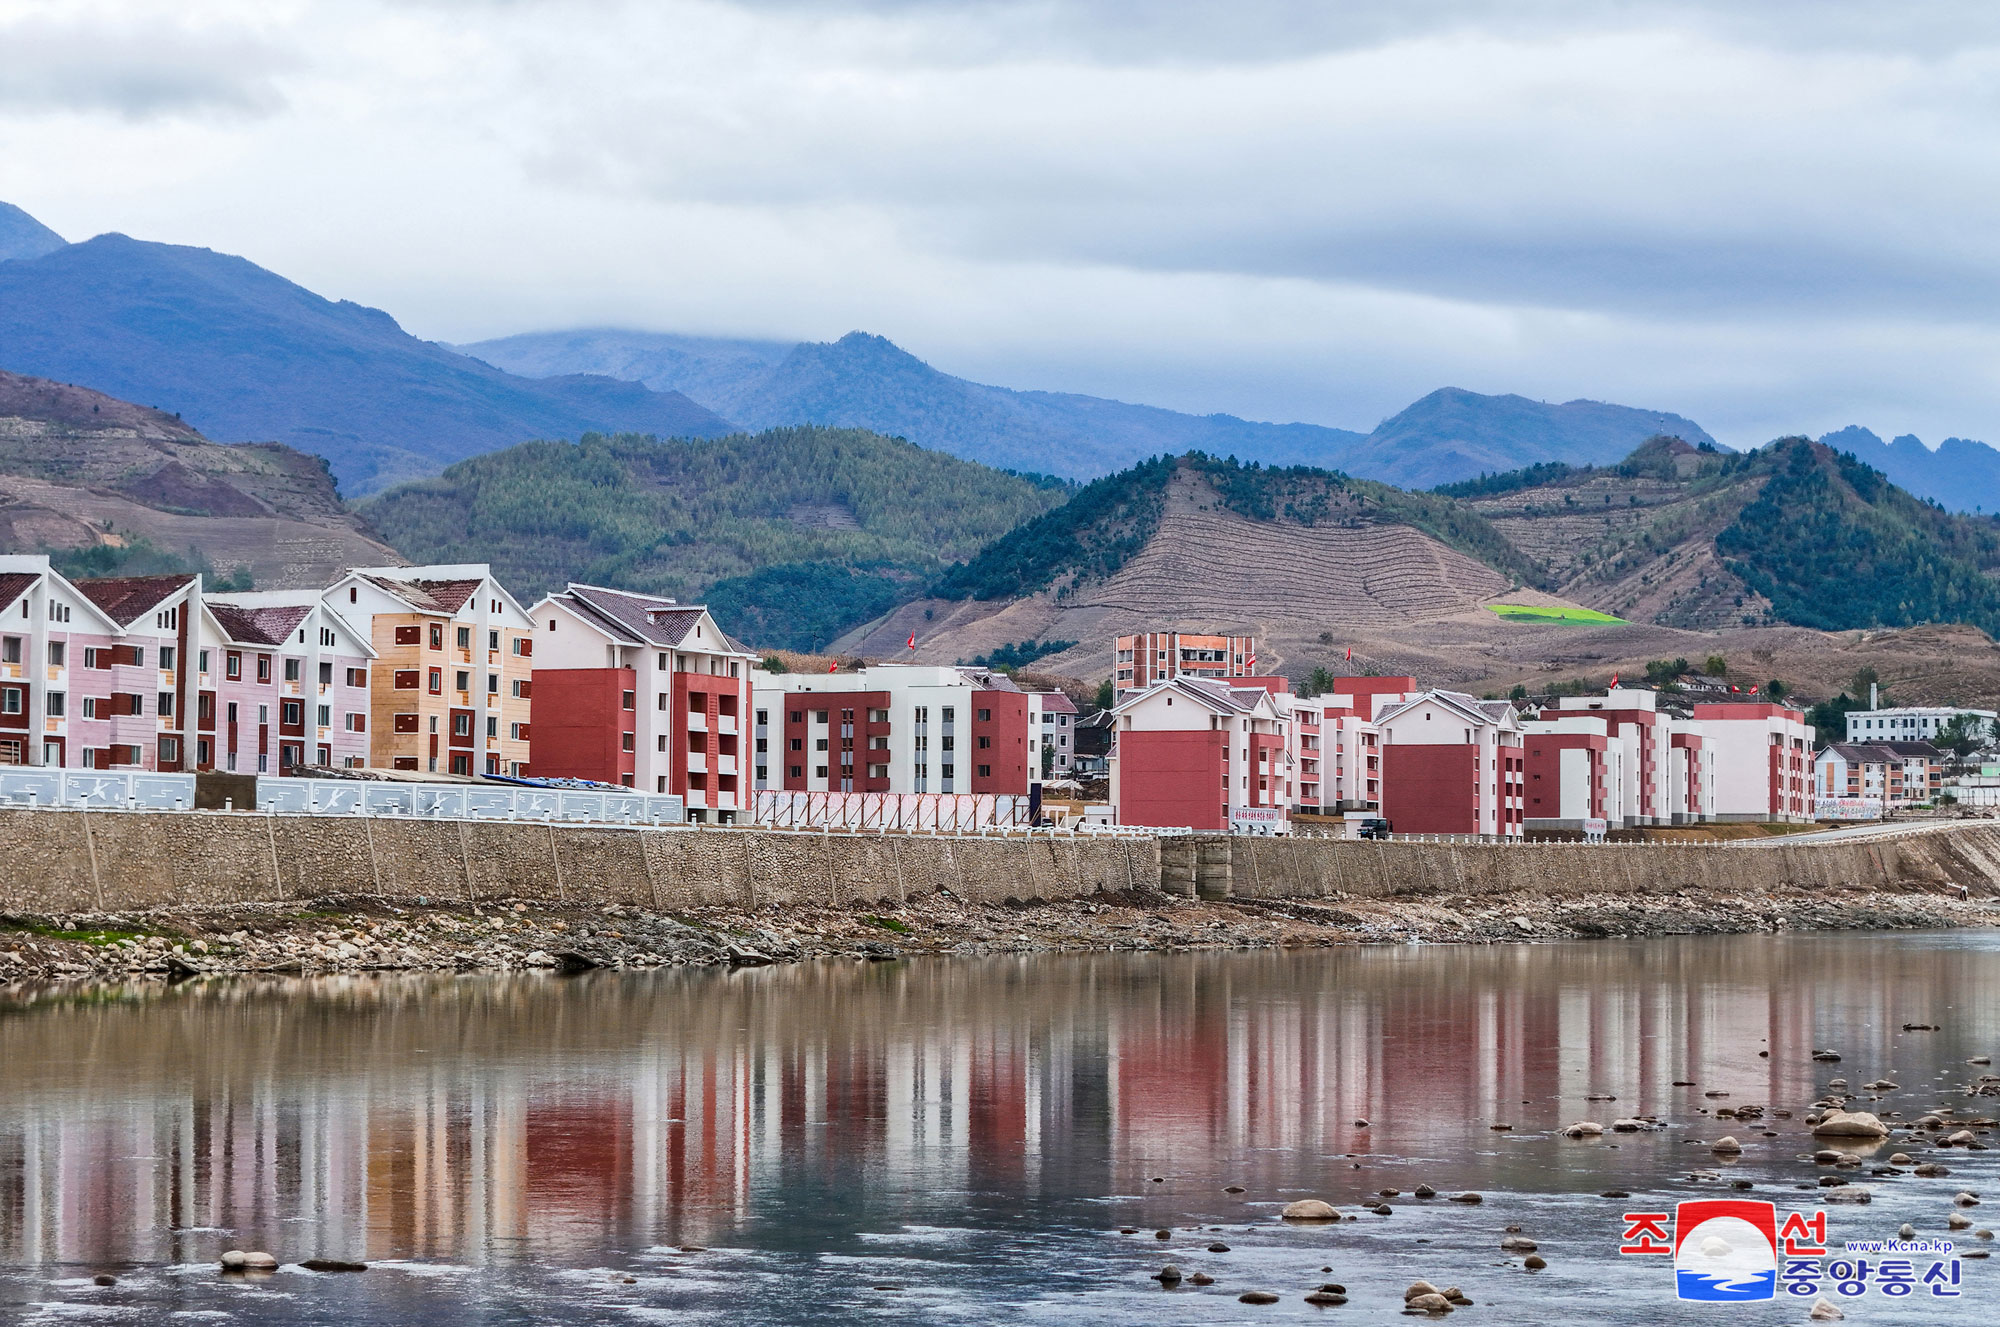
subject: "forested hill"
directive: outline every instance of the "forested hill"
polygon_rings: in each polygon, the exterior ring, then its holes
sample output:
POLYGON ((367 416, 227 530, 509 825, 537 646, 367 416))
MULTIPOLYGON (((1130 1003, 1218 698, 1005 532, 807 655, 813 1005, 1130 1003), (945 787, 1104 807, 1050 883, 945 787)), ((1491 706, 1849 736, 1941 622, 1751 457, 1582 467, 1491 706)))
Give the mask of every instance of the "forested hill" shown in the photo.
POLYGON ((1060 598, 1086 582, 1106 580, 1149 543, 1160 527, 1167 488, 1178 474, 1212 487, 1222 509, 1253 521, 1315 527, 1408 526, 1501 572, 1532 580, 1538 570, 1468 505, 1429 493, 1411 492, 1313 467, 1269 467, 1191 453, 1180 457, 1160 457, 1084 487, 1067 505, 1029 522, 939 579, 932 591, 941 598, 987 600, 1033 594, 1053 587, 1060 598))
POLYGON ((383 536, 413 561, 490 561, 507 585, 530 598, 573 580, 710 601, 735 636, 758 645, 810 649, 914 596, 949 563, 970 557, 1014 527, 1064 502, 1070 491, 1057 481, 1019 477, 860 430, 796 427, 695 443, 632 435, 586 435, 580 443, 533 442, 460 462, 435 479, 405 485, 362 504, 360 510, 383 536))
POLYGON ((1540 567, 1542 586, 1579 602, 1637 621, 1696 628, 1784 623, 1830 630, 1967 622, 1992 632, 2000 629, 2000 524, 1990 517, 1956 515, 1899 488, 1851 455, 1803 438, 1785 438, 1748 453, 1730 454, 1658 437, 1614 467, 1541 465, 1438 489, 1476 508, 1506 540, 1540 567))

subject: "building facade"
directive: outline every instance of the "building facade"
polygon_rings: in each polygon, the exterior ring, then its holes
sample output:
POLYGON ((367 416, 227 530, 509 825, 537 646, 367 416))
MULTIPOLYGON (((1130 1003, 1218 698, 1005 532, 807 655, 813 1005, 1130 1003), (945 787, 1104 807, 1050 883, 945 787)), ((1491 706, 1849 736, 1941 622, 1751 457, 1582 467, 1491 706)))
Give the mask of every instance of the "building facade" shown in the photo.
POLYGON ((1381 766, 1380 733, 1373 720, 1377 711, 1417 695, 1415 680, 1409 677, 1349 677, 1336 679, 1331 690, 1310 698, 1280 695, 1280 704, 1292 717, 1288 731, 1294 776, 1296 810, 1303 814, 1332 814, 1379 811, 1381 802, 1381 766))
POLYGON ((1156 683, 1121 700, 1112 712, 1116 732, 1110 762, 1111 799, 1117 824, 1180 828, 1210 831, 1250 828, 1280 833, 1289 825, 1293 776, 1290 751, 1290 715, 1281 702, 1283 678, 1255 679, 1256 686, 1182 676, 1156 683))
POLYGON ((1117 692, 1141 691, 1159 682, 1182 676, 1215 680, 1254 676, 1256 671, 1255 641, 1248 635, 1214 635, 1167 631, 1120 635, 1116 641, 1114 687, 1117 692))
POLYGON ((376 653, 370 680, 369 763, 380 767, 459 776, 523 773, 529 762, 534 634, 529 616, 492 576, 487 564, 353 569, 325 593, 325 600, 376 653))
POLYGON ((981 668, 910 665, 879 665, 844 674, 755 674, 753 692, 756 750, 755 785, 758 789, 877 793, 1026 794, 1039 779, 1040 733, 1031 731, 1029 695, 1005 674, 981 668))
POLYGON ((197 690, 192 739, 195 769, 251 773, 292 774, 308 768, 357 768, 370 763, 374 650, 359 628, 333 610, 316 590, 210 594, 203 597, 195 659, 197 690))
POLYGON ((749 807, 754 752, 749 751, 753 671, 758 658, 727 637, 705 605, 682 605, 671 599, 572 583, 533 606, 536 640, 533 691, 538 714, 528 772, 538 777, 570 777, 683 796, 690 820, 732 823, 749 807))
POLYGON ((1895 707, 1850 711, 1845 715, 1847 742, 1859 743, 1931 741, 1961 715, 1979 720, 1978 735, 1987 742, 2000 735, 1996 724, 2000 717, 1995 711, 1949 707, 1895 707))
POLYGON ((1397 833, 1442 833, 1520 837, 1525 818, 1525 763, 1522 726, 1510 702, 1483 701, 1462 693, 1434 689, 1381 710, 1374 721, 1381 734, 1383 781, 1382 813, 1397 833))
POLYGON ((1879 801, 1887 809, 1932 803, 1943 788, 1944 754, 1927 741, 1832 743, 1817 754, 1814 760, 1815 793, 1820 799, 1857 798, 1879 801))
POLYGON ((1693 720, 1705 739, 1704 752, 1713 771, 1715 818, 1726 821, 1805 822, 1813 817, 1813 732, 1800 711, 1785 704, 1768 702, 1719 702, 1694 705, 1693 720))
POLYGON ((1031 776, 1054 779, 1067 779, 1075 774, 1077 706, 1061 691, 1029 692, 1029 717, 1031 734, 1036 740, 1037 751, 1031 761, 1031 776))

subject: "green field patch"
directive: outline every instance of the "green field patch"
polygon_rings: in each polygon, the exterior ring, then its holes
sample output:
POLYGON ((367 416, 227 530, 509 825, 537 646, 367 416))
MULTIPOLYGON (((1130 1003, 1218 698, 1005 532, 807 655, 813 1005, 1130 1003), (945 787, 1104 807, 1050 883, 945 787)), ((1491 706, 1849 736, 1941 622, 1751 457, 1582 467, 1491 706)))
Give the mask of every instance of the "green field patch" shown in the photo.
POLYGON ((1486 606, 1495 614, 1508 621, 1570 625, 1627 625, 1624 619, 1590 609, 1536 605, 1498 604, 1486 606))

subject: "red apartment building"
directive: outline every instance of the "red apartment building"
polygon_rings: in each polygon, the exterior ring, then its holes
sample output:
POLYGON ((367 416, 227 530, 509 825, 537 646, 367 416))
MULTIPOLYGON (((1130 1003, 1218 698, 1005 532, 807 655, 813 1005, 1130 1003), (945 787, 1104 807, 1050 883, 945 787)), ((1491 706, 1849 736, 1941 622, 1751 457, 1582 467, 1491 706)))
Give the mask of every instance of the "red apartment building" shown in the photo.
POLYGON ((1523 832, 1525 765, 1520 722, 1508 701, 1482 701, 1463 693, 1435 690, 1385 709, 1375 717, 1382 739, 1383 787, 1382 812, 1397 833, 1431 833, 1518 836, 1523 832))
POLYGON ((1160 681, 1182 676, 1215 680, 1254 676, 1256 659, 1254 641, 1250 636, 1197 634, 1171 631, 1123 635, 1117 638, 1114 684, 1118 692, 1140 691, 1160 681))
POLYGON ((758 659, 725 635, 704 605, 684 605, 659 597, 574 584, 534 605, 535 646, 532 691, 535 706, 529 772, 538 777, 571 777, 684 796, 690 820, 732 822, 748 807, 749 765, 744 747, 752 694, 749 674, 758 659))
POLYGON ((1288 749, 1289 719, 1280 699, 1284 679, 1257 678, 1238 686, 1181 675, 1129 696, 1114 708, 1115 742, 1110 794, 1118 824, 1222 831, 1245 823, 1276 830, 1289 822, 1294 768, 1288 749))

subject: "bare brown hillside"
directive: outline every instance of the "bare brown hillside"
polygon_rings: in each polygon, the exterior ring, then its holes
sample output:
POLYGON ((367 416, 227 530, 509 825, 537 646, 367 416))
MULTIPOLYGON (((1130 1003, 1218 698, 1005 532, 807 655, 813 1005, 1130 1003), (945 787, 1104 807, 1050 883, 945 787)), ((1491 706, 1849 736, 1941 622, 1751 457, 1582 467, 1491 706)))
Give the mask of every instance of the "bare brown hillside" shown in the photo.
POLYGON ((325 585, 342 566, 402 562, 344 507, 322 461, 278 444, 226 446, 210 442, 172 415, 69 385, 0 371, 0 550, 22 552, 128 545, 141 540, 167 554, 226 570, 247 566, 259 588, 325 585))

